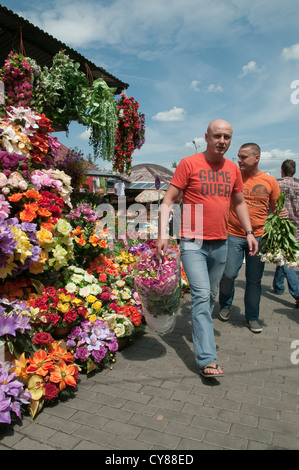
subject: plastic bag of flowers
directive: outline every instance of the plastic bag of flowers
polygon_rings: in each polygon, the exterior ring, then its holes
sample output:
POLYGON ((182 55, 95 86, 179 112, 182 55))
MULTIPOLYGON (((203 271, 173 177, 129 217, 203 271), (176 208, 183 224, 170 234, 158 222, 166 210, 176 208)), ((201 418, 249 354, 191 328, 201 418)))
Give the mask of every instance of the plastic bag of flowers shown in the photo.
POLYGON ((114 354, 118 349, 118 343, 115 335, 109 328, 107 323, 99 318, 97 318, 93 321, 88 319, 81 322, 79 326, 74 327, 67 337, 66 345, 73 353, 76 361, 87 374, 96 369, 102 368, 111 361, 114 361, 114 354))
POLYGON ((168 250, 161 258, 157 256, 155 252, 141 254, 134 266, 135 282, 135 287, 141 302, 145 319, 148 326, 152 331, 161 335, 169 333, 173 330, 176 320, 176 315, 179 308, 182 291, 181 284, 181 270, 179 254, 173 250, 168 250))

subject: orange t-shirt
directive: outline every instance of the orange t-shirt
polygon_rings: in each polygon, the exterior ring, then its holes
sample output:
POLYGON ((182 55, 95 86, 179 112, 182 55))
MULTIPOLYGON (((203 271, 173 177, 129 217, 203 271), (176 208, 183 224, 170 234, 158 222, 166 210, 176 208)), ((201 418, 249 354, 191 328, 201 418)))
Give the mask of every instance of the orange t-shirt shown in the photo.
MULTIPOLYGON (((248 208, 252 226, 255 236, 261 236, 264 232, 264 226, 268 213, 269 206, 272 211, 276 210, 275 207, 280 191, 279 184, 275 178, 261 171, 258 175, 243 180, 244 186, 244 195, 248 208)), ((241 226, 237 218, 234 208, 231 206, 228 224, 228 234, 240 237, 245 237, 244 231, 241 226)))
POLYGON ((236 164, 224 158, 219 162, 213 163, 206 159, 202 152, 182 159, 177 167, 171 182, 171 184, 183 190, 183 206, 181 228, 181 236, 192 238, 196 238, 210 240, 227 238, 227 226, 231 197, 232 193, 243 191, 243 184, 240 170, 236 164))

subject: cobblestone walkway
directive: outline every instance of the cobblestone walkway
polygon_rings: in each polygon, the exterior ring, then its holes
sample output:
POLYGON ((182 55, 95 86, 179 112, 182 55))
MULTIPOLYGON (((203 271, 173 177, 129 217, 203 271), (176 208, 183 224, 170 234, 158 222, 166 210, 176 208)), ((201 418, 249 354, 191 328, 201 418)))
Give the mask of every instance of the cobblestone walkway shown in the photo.
POLYGON ((193 356, 190 321, 190 294, 184 297, 174 333, 160 337, 147 332, 128 347, 117 354, 114 370, 107 369, 90 377, 82 376, 75 398, 52 407, 46 407, 33 421, 26 416, 21 424, 7 429, 4 434, 0 426, 0 450, 99 450, 114 451, 127 450, 170 451, 220 450, 224 449, 243 450, 299 449, 299 415, 298 408, 299 394, 299 324, 299 310, 294 307, 294 301, 287 291, 281 296, 276 296, 271 289, 274 267, 266 264, 260 315, 264 328, 262 334, 253 334, 244 325, 243 295, 244 283, 244 266, 236 284, 236 296, 230 322, 224 323, 218 319, 218 303, 214 313, 214 323, 219 362, 224 369, 226 375, 222 379, 209 381, 198 376, 193 356), (298 354, 290 345, 297 340, 297 346, 298 354))

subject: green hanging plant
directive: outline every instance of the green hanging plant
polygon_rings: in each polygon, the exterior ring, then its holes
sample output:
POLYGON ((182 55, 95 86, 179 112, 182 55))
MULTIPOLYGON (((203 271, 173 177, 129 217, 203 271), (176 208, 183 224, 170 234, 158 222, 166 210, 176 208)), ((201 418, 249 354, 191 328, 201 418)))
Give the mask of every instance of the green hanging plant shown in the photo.
POLYGON ((51 68, 44 67, 42 74, 42 81, 39 92, 42 99, 41 104, 44 113, 54 122, 63 127, 68 128, 71 121, 80 121, 84 104, 82 98, 83 91, 89 86, 89 82, 84 73, 79 70, 80 64, 75 62, 67 55, 62 50, 53 57, 53 64, 51 68))
POLYGON ((118 123, 118 114, 117 105, 114 96, 115 89, 109 88, 105 81, 99 78, 93 82, 92 86, 86 89, 85 90, 82 98, 85 108, 82 118, 81 123, 90 129, 90 137, 89 142, 93 147, 95 158, 100 157, 106 160, 111 161, 113 157, 115 147, 116 131, 118 123))

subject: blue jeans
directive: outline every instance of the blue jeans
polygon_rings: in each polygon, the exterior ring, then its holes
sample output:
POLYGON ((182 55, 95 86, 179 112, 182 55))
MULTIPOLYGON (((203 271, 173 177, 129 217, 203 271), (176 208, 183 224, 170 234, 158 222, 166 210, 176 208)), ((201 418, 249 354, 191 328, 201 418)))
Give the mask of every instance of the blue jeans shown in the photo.
POLYGON ((286 277, 287 283, 290 295, 297 299, 299 296, 299 277, 294 269, 288 268, 284 265, 285 266, 277 266, 275 272, 273 282, 273 286, 274 290, 277 294, 281 294, 285 291, 284 281, 286 277))
POLYGON ((191 312, 192 328, 192 334, 194 349, 194 353, 196 362, 199 367, 216 362, 216 350, 212 314, 220 280, 222 275, 226 260, 227 250, 227 240, 193 241, 182 237, 180 245, 182 264, 190 285, 190 289, 192 302, 191 312))
MULTIPOLYGON (((220 286, 219 301, 221 308, 230 308, 233 301, 235 289, 235 280, 243 263, 244 255, 246 263, 245 272, 246 283, 244 299, 245 309, 245 316, 248 321, 258 320, 259 314, 261 291, 261 282, 264 270, 265 263, 261 261, 259 256, 250 256, 246 237, 244 238, 228 235, 228 249, 227 260, 220 286)), ((260 242, 260 237, 256 239, 260 242)))

